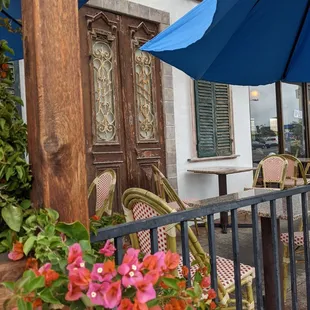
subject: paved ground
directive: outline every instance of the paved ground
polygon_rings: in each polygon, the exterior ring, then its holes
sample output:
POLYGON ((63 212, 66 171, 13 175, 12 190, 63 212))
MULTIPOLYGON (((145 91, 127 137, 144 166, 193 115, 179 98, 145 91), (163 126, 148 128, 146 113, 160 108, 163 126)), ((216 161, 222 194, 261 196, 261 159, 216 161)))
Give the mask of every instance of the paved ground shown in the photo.
MULTIPOLYGON (((239 229, 240 257, 242 263, 254 266, 253 258, 252 235, 252 229, 241 228, 243 229, 239 229)), ((228 234, 222 234, 220 229, 216 229, 216 254, 226 258, 233 259, 232 246, 232 237, 231 230, 228 231, 228 234)), ((306 304, 306 294, 305 279, 304 264, 297 264, 297 271, 298 303, 298 310, 303 310, 307 309, 306 304)), ((205 228, 199 228, 199 240, 204 249, 208 252, 208 243, 205 228)), ((288 298, 286 303, 285 310, 291 310, 291 293, 292 292, 288 291, 288 298)), ((244 223, 250 223, 250 219, 246 218, 243 215, 239 217, 239 222, 244 223)), ((281 224, 281 231, 287 231, 287 227, 286 222, 282 221, 281 224)), ((298 228, 298 223, 296 223, 296 232, 298 228)), ((268 310, 274 310, 272 309, 265 309, 268 310)), ((254 285, 254 290, 255 288, 255 282, 254 285)))

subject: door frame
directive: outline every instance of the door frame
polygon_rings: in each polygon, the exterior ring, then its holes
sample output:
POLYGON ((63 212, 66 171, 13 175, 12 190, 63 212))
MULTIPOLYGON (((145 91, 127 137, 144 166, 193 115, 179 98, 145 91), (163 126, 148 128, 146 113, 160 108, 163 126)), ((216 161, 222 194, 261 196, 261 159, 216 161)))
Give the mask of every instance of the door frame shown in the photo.
MULTIPOLYGON (((167 178, 176 191, 178 186, 177 181, 176 148, 175 131, 174 102, 173 81, 172 68, 170 65, 161 62, 161 73, 162 95, 162 99, 164 119, 164 126, 166 158, 166 170, 167 178)), ((101 0, 90 0, 86 5, 91 7, 108 11, 118 14, 127 15, 137 18, 139 18, 159 24, 159 30, 162 31, 170 25, 170 13, 162 11, 143 5, 126 0, 119 1, 101 0)))

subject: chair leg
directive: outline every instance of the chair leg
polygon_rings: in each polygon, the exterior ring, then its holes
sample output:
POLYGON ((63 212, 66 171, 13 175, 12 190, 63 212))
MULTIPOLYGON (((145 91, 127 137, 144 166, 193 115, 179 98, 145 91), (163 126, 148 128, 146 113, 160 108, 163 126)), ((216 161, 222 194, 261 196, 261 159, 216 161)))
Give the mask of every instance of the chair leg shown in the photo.
POLYGON ((195 228, 197 236, 199 236, 198 222, 196 218, 194 219, 195 227, 195 228))
POLYGON ((247 298, 248 305, 247 308, 249 310, 253 310, 255 307, 254 299, 253 294, 253 292, 252 279, 246 284, 247 298))
POLYGON ((207 217, 204 218, 205 223, 205 227, 207 235, 208 237, 208 224, 207 217))
POLYGON ((283 298, 285 303, 287 297, 288 279, 288 270, 290 261, 289 260, 289 250, 288 245, 284 244, 283 261, 283 298))

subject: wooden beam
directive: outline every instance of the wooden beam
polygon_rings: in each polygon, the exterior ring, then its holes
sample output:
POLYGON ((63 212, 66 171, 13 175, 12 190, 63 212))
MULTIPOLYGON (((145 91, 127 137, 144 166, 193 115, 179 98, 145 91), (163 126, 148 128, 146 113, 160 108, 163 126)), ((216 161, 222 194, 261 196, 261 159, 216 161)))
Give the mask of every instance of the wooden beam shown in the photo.
POLYGON ((80 48, 77 0, 55 0, 51 1, 31 0, 23 0, 22 5, 26 92, 28 132, 29 136, 29 151, 34 179, 32 195, 32 200, 36 206, 42 205, 53 208, 59 212, 61 221, 80 221, 88 227, 87 181, 86 177, 84 122, 80 61, 80 48))

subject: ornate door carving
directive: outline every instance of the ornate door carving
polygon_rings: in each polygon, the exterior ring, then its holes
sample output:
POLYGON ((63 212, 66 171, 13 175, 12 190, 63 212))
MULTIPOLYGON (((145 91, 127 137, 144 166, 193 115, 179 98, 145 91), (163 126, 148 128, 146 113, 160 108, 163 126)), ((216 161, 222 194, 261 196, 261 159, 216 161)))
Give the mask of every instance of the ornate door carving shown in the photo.
MULTIPOLYGON (((107 168, 113 168, 117 174, 117 186, 114 210, 121 212, 121 196, 124 190, 130 187, 141 187, 153 190, 151 164, 159 165, 164 170, 164 139, 160 75, 160 63, 152 56, 139 50, 139 47, 157 33, 157 25, 126 16, 122 16, 92 8, 85 7, 80 10, 80 24, 83 92, 85 116, 85 127, 87 155, 88 180, 90 184, 94 177, 107 168)), ((90 200, 90 214, 93 214, 93 207, 94 201, 90 200)))

